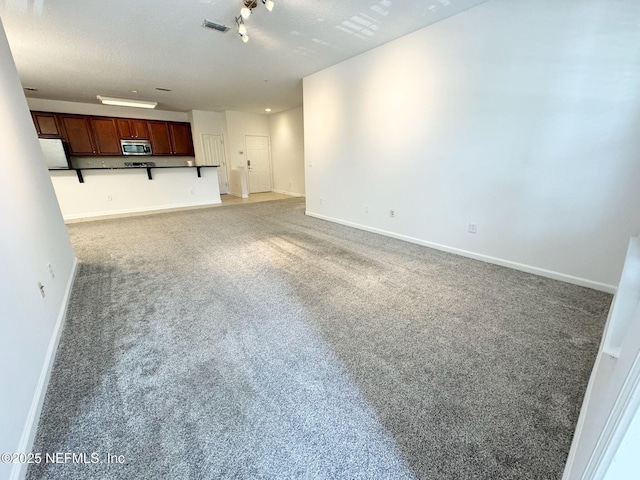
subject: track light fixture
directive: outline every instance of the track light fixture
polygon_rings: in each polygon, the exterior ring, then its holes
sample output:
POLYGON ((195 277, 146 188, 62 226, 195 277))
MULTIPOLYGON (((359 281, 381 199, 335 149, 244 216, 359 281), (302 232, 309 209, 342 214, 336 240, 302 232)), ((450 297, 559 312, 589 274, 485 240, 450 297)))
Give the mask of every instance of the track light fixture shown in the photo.
POLYGON ((248 35, 247 34, 247 30, 243 20, 240 16, 237 20, 238 24, 238 33, 242 36, 248 35))
MULTIPOLYGON (((238 26, 238 32, 242 39, 244 43, 247 43, 249 39, 244 21, 249 18, 251 14, 253 9, 257 7, 258 0, 243 0, 243 6, 240 11, 240 15, 234 19, 238 26)), ((271 0, 261 0, 262 3, 268 11, 272 11, 275 3, 271 0)))
MULTIPOLYGON (((249 18, 253 10, 258 5, 258 1, 260 1, 270 13, 273 9, 274 3, 272 0, 243 0, 243 6, 240 10, 240 15, 234 18, 238 28, 237 30, 244 43, 247 43, 249 39, 244 21, 249 18)), ((217 23, 204 20, 203 26, 217 30, 221 32, 226 32, 231 27, 217 23)), ((4 0, 0 0, 1 3, 4 0)))

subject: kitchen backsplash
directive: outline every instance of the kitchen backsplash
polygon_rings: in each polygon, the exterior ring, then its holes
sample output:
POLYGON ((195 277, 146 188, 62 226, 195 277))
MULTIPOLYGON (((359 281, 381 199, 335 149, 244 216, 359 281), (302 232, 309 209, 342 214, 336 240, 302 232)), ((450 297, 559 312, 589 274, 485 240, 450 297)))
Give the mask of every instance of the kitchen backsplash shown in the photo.
POLYGON ((189 156, 169 156, 165 157, 161 156, 97 156, 88 157, 72 156, 70 159, 73 167, 78 168, 110 168, 125 167, 125 162, 152 162, 157 166, 188 166, 188 162, 194 162, 196 158, 189 156))

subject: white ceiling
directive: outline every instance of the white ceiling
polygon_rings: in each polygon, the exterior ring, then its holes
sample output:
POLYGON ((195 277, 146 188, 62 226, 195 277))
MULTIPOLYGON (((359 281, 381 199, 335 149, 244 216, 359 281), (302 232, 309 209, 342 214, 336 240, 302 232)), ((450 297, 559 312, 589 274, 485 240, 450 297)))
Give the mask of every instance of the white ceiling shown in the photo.
POLYGON ((246 23, 250 40, 245 45, 238 35, 234 19, 242 6, 242 0, 0 0, 0 13, 24 88, 35 87, 38 92, 26 92, 29 97, 92 103, 97 103, 96 95, 157 101, 159 109, 176 111, 201 110, 234 110, 259 113, 269 106, 276 113, 302 104, 302 81, 303 77, 479 4, 487 0, 274 0, 275 6, 269 13, 260 2, 246 23), (204 19, 228 25, 232 28, 225 33, 201 27, 204 19), (169 88, 171 92, 156 91, 156 87, 169 88))

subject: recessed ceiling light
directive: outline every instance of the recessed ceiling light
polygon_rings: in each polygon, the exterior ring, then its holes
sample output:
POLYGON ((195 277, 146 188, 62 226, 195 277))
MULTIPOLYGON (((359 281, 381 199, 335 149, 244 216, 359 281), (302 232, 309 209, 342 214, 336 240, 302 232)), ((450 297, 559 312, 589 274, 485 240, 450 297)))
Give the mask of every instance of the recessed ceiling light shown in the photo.
POLYGON ((138 93, 138 90, 130 90, 130 93, 138 93))
POLYGON ((153 109, 157 106, 157 102, 153 102, 134 100, 116 98, 97 95, 97 99, 103 104, 107 105, 124 106, 153 109))
POLYGON ((38 89, 33 87, 24 87, 24 90, 30 91, 34 92, 39 90, 38 89))
POLYGON ((267 112, 271 112, 272 111, 271 108, 266 108, 265 111, 267 112))
POLYGON ((160 91, 168 92, 172 91, 171 89, 160 87, 156 87, 155 90, 160 91))

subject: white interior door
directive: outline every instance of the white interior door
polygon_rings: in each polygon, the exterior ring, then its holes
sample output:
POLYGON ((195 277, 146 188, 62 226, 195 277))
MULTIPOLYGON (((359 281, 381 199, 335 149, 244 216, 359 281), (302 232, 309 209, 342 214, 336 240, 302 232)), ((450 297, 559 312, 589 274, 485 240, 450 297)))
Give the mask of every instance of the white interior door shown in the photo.
POLYGON ((247 163, 249 183, 249 193, 268 192, 272 190, 270 148, 268 136, 246 135, 245 138, 247 163))
POLYGON ((226 162, 222 135, 210 134, 201 134, 201 139, 204 157, 204 165, 219 165, 218 172, 218 177, 220 192, 222 194, 228 194, 228 184, 226 162))

